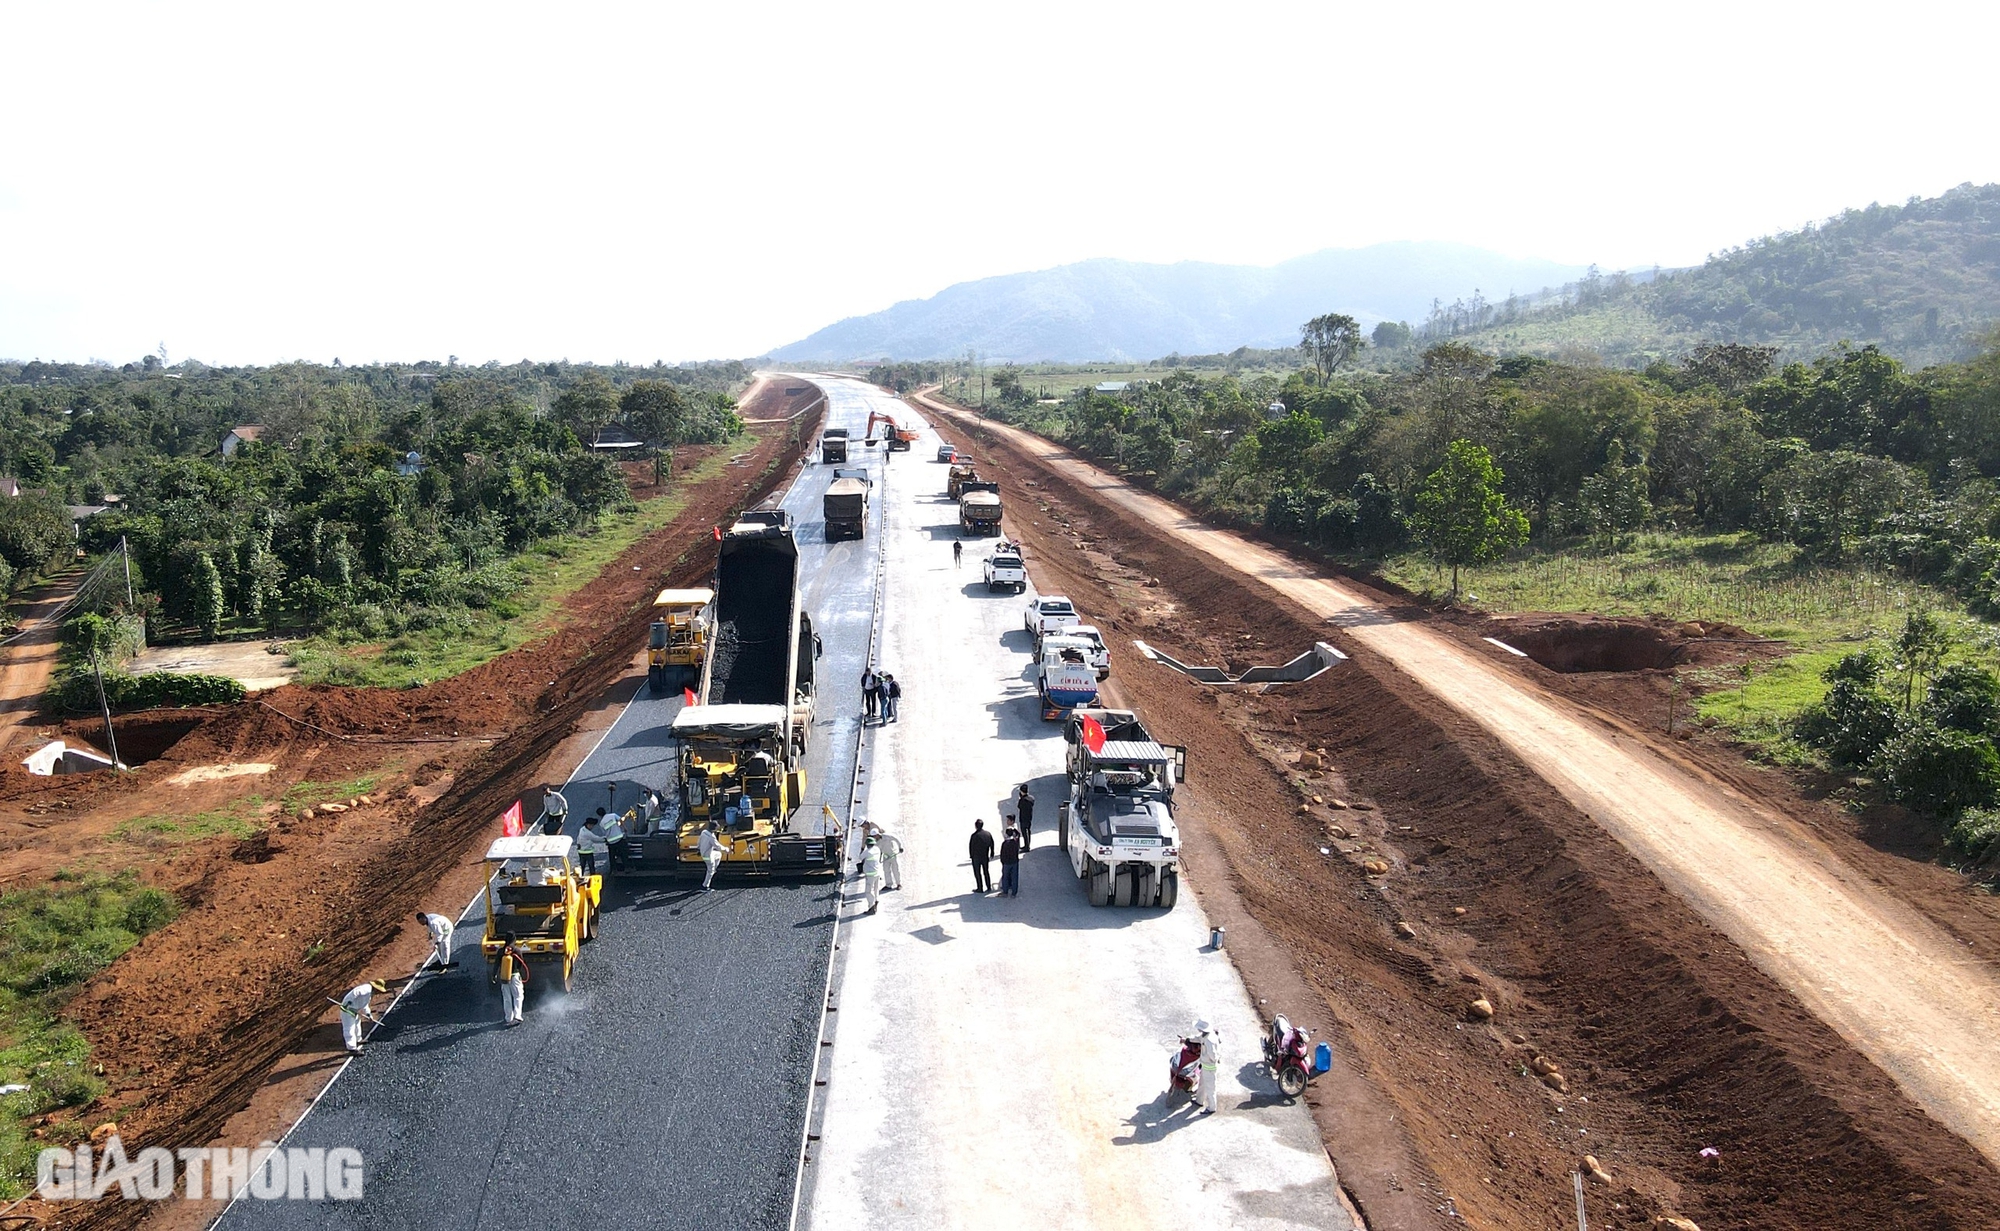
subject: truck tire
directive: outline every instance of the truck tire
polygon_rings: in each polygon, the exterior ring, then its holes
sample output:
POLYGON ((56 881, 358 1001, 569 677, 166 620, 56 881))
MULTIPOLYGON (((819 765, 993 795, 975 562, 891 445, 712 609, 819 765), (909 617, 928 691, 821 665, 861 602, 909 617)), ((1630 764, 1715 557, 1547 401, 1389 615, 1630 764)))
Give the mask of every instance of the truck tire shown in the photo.
POLYGON ((1110 902, 1111 874, 1109 870, 1096 865, 1091 871, 1088 894, 1090 904, 1094 907, 1104 907, 1110 902))
POLYGON ((1114 871, 1114 904, 1119 907, 1129 907, 1134 904, 1135 886, 1138 877, 1135 869, 1120 868, 1114 871))
POLYGON ((1167 870, 1162 877, 1159 900, 1159 905, 1164 909, 1171 910, 1177 901, 1178 881, 1178 873, 1173 870, 1167 870))
POLYGON ((1069 850, 1069 823, 1066 804, 1063 810, 1064 815, 1059 816, 1058 829, 1059 845, 1066 854, 1069 850))

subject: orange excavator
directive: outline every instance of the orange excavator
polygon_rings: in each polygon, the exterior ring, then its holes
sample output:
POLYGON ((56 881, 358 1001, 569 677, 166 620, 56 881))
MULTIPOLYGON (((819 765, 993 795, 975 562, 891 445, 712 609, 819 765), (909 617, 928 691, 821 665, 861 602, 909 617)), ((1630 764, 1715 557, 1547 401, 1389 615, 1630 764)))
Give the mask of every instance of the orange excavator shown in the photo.
POLYGON ((889 416, 875 412, 870 412, 865 433, 872 443, 876 435, 875 429, 879 423, 887 426, 888 430, 883 438, 889 451, 908 451, 918 438, 918 431, 901 426, 889 416))

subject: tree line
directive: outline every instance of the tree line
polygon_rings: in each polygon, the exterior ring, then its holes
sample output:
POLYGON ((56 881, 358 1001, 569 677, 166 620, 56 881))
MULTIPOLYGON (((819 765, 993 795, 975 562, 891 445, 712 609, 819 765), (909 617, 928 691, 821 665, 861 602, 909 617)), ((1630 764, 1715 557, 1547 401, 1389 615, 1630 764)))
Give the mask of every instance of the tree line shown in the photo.
POLYGON ((82 524, 82 543, 97 551, 127 539, 138 571, 136 607, 156 635, 169 627, 212 638, 225 628, 307 631, 348 627, 371 633, 432 626, 458 608, 503 605, 523 580, 515 558, 540 539, 594 530, 602 514, 631 505, 631 496, 614 460, 586 445, 615 425, 653 448, 719 442, 743 430, 728 390, 750 375, 741 363, 645 368, 554 363, 470 368, 444 364, 214 368, 191 362, 170 367, 155 358, 127 366, 0 364, 0 464, 35 494, 0 502, 0 558, 22 567, 10 547, 10 526, 72 537, 63 503, 112 505, 82 524), (225 432, 252 423, 262 430, 226 457, 219 451, 225 432), (29 510, 58 510, 53 530, 29 510))

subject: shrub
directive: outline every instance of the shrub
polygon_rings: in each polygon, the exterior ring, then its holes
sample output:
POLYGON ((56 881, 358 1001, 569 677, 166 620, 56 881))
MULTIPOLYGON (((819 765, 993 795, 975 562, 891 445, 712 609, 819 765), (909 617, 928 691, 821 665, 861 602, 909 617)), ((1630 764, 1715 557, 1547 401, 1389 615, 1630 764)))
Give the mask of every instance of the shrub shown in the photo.
POLYGON ((1904 723, 1879 749, 1873 767, 1891 800, 1930 815, 1954 815, 1966 809, 1989 806, 2000 796, 2000 755, 1989 738, 1916 720, 1904 723))
POLYGON ((1947 829, 1945 837, 1948 848, 1956 855, 1970 865, 1983 867, 2000 863, 2000 809, 1982 806, 1965 809, 1947 829))
MULTIPOLYGON (((113 710, 124 711, 156 708, 239 703, 247 694, 242 682, 226 676, 156 672, 133 676, 118 672, 104 673, 105 699, 113 710)), ((44 695, 44 706, 55 712, 73 714, 91 713, 98 709, 97 685, 90 671, 84 670, 60 676, 44 695)))
POLYGON ((1929 686, 1924 707, 1925 719, 1939 726, 1989 736, 2000 730, 2000 678, 1987 669, 1970 664, 1956 664, 1941 671, 1929 686))
POLYGON ((1834 681, 1822 701, 1807 708, 1800 716, 1797 730, 1802 740, 1823 750, 1835 765, 1857 768, 1871 761, 1896 730, 1898 718, 1894 704, 1864 679, 1836 676, 1852 659, 1863 657, 1854 654, 1826 672, 1834 681))

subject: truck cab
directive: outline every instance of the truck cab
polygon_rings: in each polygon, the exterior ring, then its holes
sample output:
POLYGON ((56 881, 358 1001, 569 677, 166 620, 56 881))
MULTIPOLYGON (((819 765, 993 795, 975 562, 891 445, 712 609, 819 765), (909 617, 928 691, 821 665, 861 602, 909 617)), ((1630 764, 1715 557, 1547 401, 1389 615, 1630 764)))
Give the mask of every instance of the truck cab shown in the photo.
POLYGON ((1024 591, 1027 585, 1027 576, 1024 562, 1017 549, 1010 544, 1003 542, 988 556, 984 564, 984 577, 989 593, 1008 587, 1018 593, 1024 591))
POLYGON ((1098 677, 1089 660, 1090 642, 1053 633, 1043 638, 1038 649, 1040 664, 1037 676, 1043 719, 1047 721, 1059 719, 1075 707, 1096 705, 1098 698, 1098 677))
POLYGON ((1024 613, 1024 627, 1039 641, 1045 635, 1066 626, 1081 623, 1081 618, 1070 600, 1061 595, 1039 595, 1027 601, 1024 613))
POLYGON ((821 442, 822 462, 826 464, 838 464, 847 462, 847 455, 849 432, 847 428, 827 428, 823 433, 821 442))

